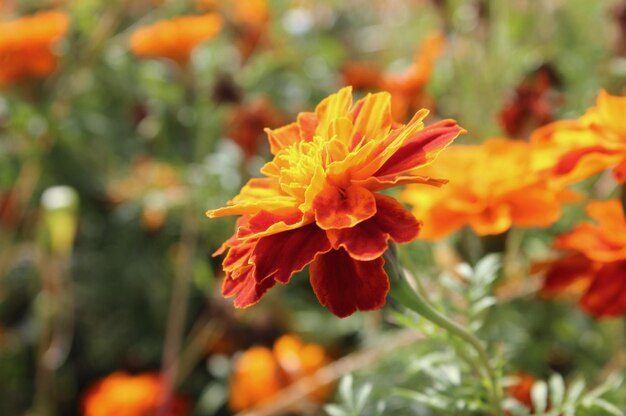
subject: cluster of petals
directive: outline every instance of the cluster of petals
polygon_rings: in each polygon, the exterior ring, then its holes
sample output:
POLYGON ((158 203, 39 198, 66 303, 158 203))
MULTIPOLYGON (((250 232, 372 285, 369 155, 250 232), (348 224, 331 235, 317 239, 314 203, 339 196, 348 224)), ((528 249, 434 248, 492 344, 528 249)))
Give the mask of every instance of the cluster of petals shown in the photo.
MULTIPOLYGON (((245 351, 238 359, 234 367, 229 386, 229 407, 234 411, 240 411, 247 410, 271 401, 284 389, 294 382, 304 377, 312 375, 321 368, 328 364, 330 360, 323 348, 316 344, 305 344, 298 338, 292 335, 284 335, 275 342, 272 349, 256 346, 245 351)), ((325 385, 312 392, 306 399, 311 402, 321 403, 329 396, 332 386, 325 385)))
POLYGON ((556 238, 555 247, 566 252, 564 256, 548 265, 542 291, 544 295, 551 296, 568 293, 582 294, 579 303, 580 308, 596 318, 600 318, 620 316, 626 314, 626 220, 621 202, 616 199, 602 201, 595 201, 588 204, 587 213, 596 223, 581 223, 571 231, 556 238))
POLYGON ((435 61, 443 50, 445 39, 441 33, 435 32, 428 35, 416 50, 413 63, 404 71, 400 73, 383 73, 376 66, 366 63, 356 62, 345 65, 343 69, 343 76, 347 85, 352 85, 355 89, 370 90, 381 90, 388 91, 392 97, 392 116, 398 120, 404 120, 414 111, 428 104, 432 101, 425 91, 426 84, 431 79, 435 61))
POLYGON ((141 416, 153 414, 162 414, 166 416, 183 416, 189 414, 189 403, 182 398, 176 397, 167 408, 162 408, 162 379, 159 374, 151 373, 132 375, 122 372, 115 372, 91 385, 83 396, 82 407, 82 413, 86 416, 141 416))
POLYGON ((134 32, 130 39, 130 49, 136 56, 144 58, 165 58, 170 59, 182 65, 187 63, 194 48, 198 45, 215 37, 222 28, 222 20, 220 16, 212 13, 195 16, 184 16, 171 19, 158 21, 152 25, 141 27, 134 32))
POLYGON ((453 120, 443 120, 427 127, 422 123, 428 111, 419 111, 407 125, 396 125, 391 115, 391 99, 388 93, 370 94, 353 105, 351 88, 347 87, 321 101, 314 112, 299 114, 297 121, 278 129, 267 131, 274 158, 260 170, 266 177, 251 179, 227 206, 207 212, 209 217, 239 215, 235 233, 215 254, 229 250, 223 262, 225 275, 223 293, 226 297, 235 296, 235 307, 246 307, 257 303, 266 292, 277 283, 287 284, 294 273, 302 270, 310 264, 310 281, 318 300, 337 316, 345 317, 358 310, 373 310, 383 306, 390 286, 382 258, 390 240, 403 244, 416 238, 420 227, 418 220, 396 200, 378 192, 398 185, 410 183, 441 185, 446 181, 423 176, 417 170, 427 165, 463 131, 453 120))
POLYGON ((477 235, 495 235, 505 232, 513 226, 524 227, 545 227, 556 221, 561 216, 561 203, 576 200, 575 194, 565 188, 565 184, 539 172, 536 166, 539 156, 527 142, 508 139, 491 139, 479 145, 453 145, 437 159, 437 163, 429 166, 424 172, 428 176, 448 178, 449 183, 436 191, 408 186, 400 198, 411 205, 416 216, 425 222, 420 237, 428 239, 441 239, 469 225, 477 235))
POLYGON ((6 22, 0 24, 0 86, 14 83, 18 81, 28 79, 45 78, 56 70, 58 60, 53 50, 54 45, 66 32, 69 26, 69 20, 64 13, 56 11, 48 11, 6 22))
POLYGON ((559 175, 571 181, 581 180, 613 166, 613 173, 616 180, 620 183, 626 182, 626 97, 612 96, 602 90, 597 99, 596 105, 588 110, 583 116, 576 120, 569 120, 554 122, 536 131, 531 140, 536 147, 544 147, 552 153, 550 158, 546 158, 546 168, 550 170, 552 175, 559 175), (555 157, 559 162, 553 163, 555 157))

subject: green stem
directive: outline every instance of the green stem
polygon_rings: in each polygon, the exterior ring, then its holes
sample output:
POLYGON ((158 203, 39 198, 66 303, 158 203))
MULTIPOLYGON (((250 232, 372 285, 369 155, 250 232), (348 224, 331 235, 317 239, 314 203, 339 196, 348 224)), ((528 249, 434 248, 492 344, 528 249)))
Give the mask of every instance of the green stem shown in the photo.
POLYGON ((490 363, 489 357, 480 340, 473 334, 455 322, 446 317, 429 304, 425 298, 424 294, 420 294, 411 287, 403 273, 393 257, 391 260, 391 269, 398 279, 392 279, 393 281, 391 292, 391 296, 395 299, 402 305, 414 311, 436 325, 446 330, 451 334, 458 337, 469 344, 476 352, 489 380, 490 398, 496 414, 502 415, 501 405, 502 399, 500 384, 495 372, 490 363))

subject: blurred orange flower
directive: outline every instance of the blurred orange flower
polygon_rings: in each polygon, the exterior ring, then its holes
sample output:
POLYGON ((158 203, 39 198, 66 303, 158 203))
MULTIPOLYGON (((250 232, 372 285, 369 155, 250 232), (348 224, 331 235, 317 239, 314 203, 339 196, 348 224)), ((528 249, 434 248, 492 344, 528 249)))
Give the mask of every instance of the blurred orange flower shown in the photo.
POLYGON ((427 95, 425 91, 425 86, 432 76, 435 61, 442 52, 445 42, 443 34, 436 32, 428 35, 419 47, 416 52, 413 64, 401 74, 387 74, 383 77, 382 84, 382 89, 390 92, 392 96, 392 106, 393 116, 399 120, 405 120, 409 114, 422 107, 432 107, 432 98, 427 95))
MULTIPOLYGON (((143 416, 156 414, 161 404, 161 379, 158 374, 148 373, 134 376, 121 372, 116 372, 90 386, 82 397, 82 411, 85 416, 143 416)), ((184 399, 177 397, 172 402, 169 408, 164 410, 163 416, 181 416, 189 414, 189 405, 184 399)))
POLYGON ((57 64, 57 58, 52 49, 53 45, 65 34, 69 26, 68 18, 64 13, 55 11, 47 11, 0 24, 0 86, 7 85, 25 79, 46 77, 55 71, 57 64))
POLYGON ((534 165, 535 156, 532 147, 525 142, 506 139, 491 139, 480 145, 465 145, 453 146, 440 156, 438 162, 425 169, 423 175, 449 178, 449 183, 440 189, 408 187, 401 195, 401 199, 413 206, 413 213, 424 222, 421 237, 428 239, 440 239, 468 225, 479 235, 493 235, 503 233, 514 225, 522 227, 547 226, 556 221, 561 213, 561 203, 575 200, 573 193, 565 189, 563 184, 538 173, 534 165))
POLYGON ((160 21, 152 25, 139 28, 132 35, 130 39, 130 49, 136 56, 144 58, 168 58, 182 65, 188 62, 192 50, 201 43, 214 38, 220 31, 223 22, 219 15, 212 13, 196 16, 186 16, 160 21))
POLYGON ((284 120, 280 113, 272 107, 271 103, 266 99, 260 99, 251 103, 238 105, 233 109, 227 129, 226 135, 238 144, 247 159, 257 154, 261 139, 264 137, 264 127, 275 128, 284 123, 284 120))
POLYGON ((294 273, 311 264, 310 275, 311 283, 319 301, 338 317, 345 317, 357 311, 378 309, 384 305, 389 286, 388 276, 383 268, 383 257, 390 239, 398 243, 405 243, 417 237, 420 224, 397 200, 377 192, 385 189, 408 183, 440 185, 445 181, 422 176, 416 170, 431 163, 439 153, 463 131, 453 120, 445 120, 425 128, 422 120, 428 115, 426 110, 419 111, 407 125, 398 125, 391 116, 391 96, 387 93, 370 94, 353 105, 352 90, 348 87, 324 99, 313 113, 300 113, 296 122, 275 130, 267 130, 274 159, 260 170, 267 177, 251 179, 227 207, 212 210, 207 213, 212 218, 230 215, 239 215, 235 233, 215 254, 229 250, 222 264, 226 274, 223 287, 224 297, 235 296, 235 307, 247 307, 257 303, 266 292, 278 282, 287 284, 294 273))
POLYGON ((566 292, 582 293, 579 305, 583 310, 597 318, 620 316, 626 313, 626 221, 621 203, 618 199, 603 201, 595 201, 588 204, 587 211, 590 217, 595 220, 597 224, 581 223, 570 232, 560 236, 554 241, 557 249, 567 250, 568 254, 548 266, 542 294, 552 296, 566 292))
POLYGON ((113 181, 107 189, 108 197, 114 204, 118 204, 131 201, 139 201, 142 206, 141 220, 144 227, 148 230, 154 231, 160 229, 167 217, 167 212, 170 207, 181 203, 186 197, 187 191, 179 176, 178 172, 170 165, 149 159, 141 159, 133 164, 132 174, 123 180, 113 181))
MULTIPOLYGON (((316 371, 328 364, 330 360, 321 346, 314 344, 305 344, 299 339, 292 335, 284 335, 276 341, 272 350, 264 347, 253 347, 246 351, 236 362, 230 383, 229 406, 234 411, 243 411, 272 401, 280 391, 301 378, 313 375, 316 371)), ((330 393, 333 386, 328 385, 319 387, 308 398, 311 402, 323 403, 330 393)))
POLYGON ((435 59, 441 54, 445 40, 441 33, 437 32, 429 34, 416 51, 413 64, 401 74, 382 73, 378 67, 373 64, 362 62, 349 62, 342 68, 342 74, 345 84, 361 90, 388 90, 392 97, 392 114, 395 119, 403 121, 412 113, 423 107, 430 109, 433 105, 433 99, 425 92, 425 87, 432 75, 435 59))
POLYGON ((544 146, 553 149, 553 157, 559 158, 559 163, 554 166, 553 162, 548 162, 548 167, 552 174, 562 176, 571 181, 581 180, 610 167, 614 167, 613 173, 616 180, 620 183, 626 182, 626 116, 626 97, 612 96, 602 90, 597 99, 596 106, 591 108, 580 119, 569 121, 560 121, 550 124, 535 132, 531 139, 535 146, 544 146))

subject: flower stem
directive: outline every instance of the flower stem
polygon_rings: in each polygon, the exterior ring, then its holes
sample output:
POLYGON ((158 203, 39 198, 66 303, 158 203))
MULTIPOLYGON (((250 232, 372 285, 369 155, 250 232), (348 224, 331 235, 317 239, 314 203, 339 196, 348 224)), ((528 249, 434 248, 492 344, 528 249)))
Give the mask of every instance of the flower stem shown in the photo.
POLYGON ((390 268, 397 278, 393 280, 391 291, 391 296, 395 299, 402 305, 414 311, 426 319, 457 337, 468 343, 476 352, 489 380, 490 396, 490 400, 497 415, 502 415, 501 405, 502 399, 502 394, 500 384, 495 372, 490 363, 489 357, 480 340, 473 334, 435 309, 426 299, 423 293, 418 293, 408 282, 405 275, 401 270, 395 259, 395 255, 392 253, 386 256, 391 262, 390 268))

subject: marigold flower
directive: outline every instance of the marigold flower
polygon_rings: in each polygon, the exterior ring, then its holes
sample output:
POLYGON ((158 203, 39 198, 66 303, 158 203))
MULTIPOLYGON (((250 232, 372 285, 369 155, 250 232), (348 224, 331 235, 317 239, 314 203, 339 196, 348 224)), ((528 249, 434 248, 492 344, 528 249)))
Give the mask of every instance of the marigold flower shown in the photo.
MULTIPOLYGON (((161 404, 161 378, 158 374, 148 373, 134 376, 123 372, 115 372, 89 387, 83 397, 82 402, 82 411, 85 416, 142 416, 157 413, 161 404)), ((172 402, 170 406, 163 414, 167 416, 181 416, 189 414, 189 405, 183 398, 177 397, 172 402)))
POLYGON ((441 189, 407 187, 400 198, 413 206, 413 213, 424 221, 421 237, 428 239, 440 239, 468 225, 479 235, 491 235, 503 233, 514 225, 522 227, 546 226, 556 221, 561 213, 560 203, 572 201, 575 196, 561 184, 537 173, 532 146, 524 142, 505 139, 491 139, 480 145, 465 145, 453 146, 440 156, 438 162, 425 169, 424 175, 449 178, 449 183, 441 189))
POLYGON ((581 223, 570 232, 560 236, 554 241, 557 249, 567 250, 568 254, 549 265, 541 294, 549 296, 570 292, 582 293, 579 305, 583 310, 597 318, 620 316, 626 313, 626 221, 620 200, 615 199, 604 201, 595 201, 588 204, 587 211, 590 217, 595 220, 597 224, 581 223))
POLYGON ((377 191, 408 183, 440 185, 446 181, 420 175, 416 170, 428 164, 463 131, 453 120, 445 120, 424 128, 425 110, 419 111, 407 125, 397 125, 391 117, 391 99, 388 93, 369 94, 352 106, 352 94, 349 86, 324 99, 313 113, 300 113, 296 122, 275 130, 267 130, 273 159, 260 170, 267 177, 251 179, 227 207, 207 211, 210 218, 239 214, 235 233, 215 254, 229 250, 223 262, 225 277, 223 287, 224 297, 235 296, 235 307, 247 307, 258 302, 265 293, 278 282, 286 284, 294 273, 311 264, 310 280, 319 301, 337 316, 345 317, 358 310, 373 310, 383 306, 389 287, 388 277, 383 268, 383 255, 390 239, 403 244, 416 238, 421 225, 398 201, 377 191))
POLYGON ((0 86, 7 85, 24 79, 39 78, 45 78, 55 71, 57 64, 57 56, 52 52, 52 47, 67 31, 69 24, 68 18, 63 12, 49 11, 36 14, 0 24, 0 86))
POLYGON ((186 16, 160 21, 152 25, 139 28, 131 35, 130 44, 131 51, 137 56, 144 58, 168 58, 182 65, 188 62, 191 52, 196 46, 215 37, 221 29, 222 21, 219 15, 212 13, 196 16, 186 16))
POLYGON ((596 106, 591 108, 578 120, 559 121, 548 125, 536 132, 531 139, 536 146, 543 146, 553 151, 551 157, 558 157, 559 161, 554 167, 550 157, 546 158, 546 164, 552 174, 562 176, 571 181, 582 180, 591 175, 613 166, 613 175, 620 184, 626 182, 626 117, 626 97, 612 96, 602 90, 597 99, 596 106))
MULTIPOLYGON (((253 347, 246 351, 236 362, 230 384, 229 406, 234 411, 240 411, 250 409, 264 403, 269 402, 282 390, 300 378, 312 375, 318 370, 328 364, 330 360, 321 346, 314 344, 305 344, 295 336, 285 335, 276 341, 272 350, 264 347, 253 347)), ((312 401, 322 403, 330 394, 332 386, 322 386, 311 394, 308 398, 312 401)))

